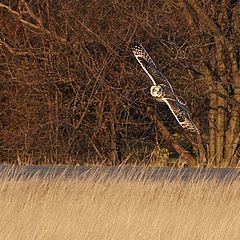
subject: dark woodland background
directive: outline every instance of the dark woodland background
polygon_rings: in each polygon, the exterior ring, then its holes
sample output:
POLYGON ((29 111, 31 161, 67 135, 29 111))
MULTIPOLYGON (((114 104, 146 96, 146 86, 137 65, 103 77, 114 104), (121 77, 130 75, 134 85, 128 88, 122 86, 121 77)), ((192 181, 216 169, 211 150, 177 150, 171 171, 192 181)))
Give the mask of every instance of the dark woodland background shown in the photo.
POLYGON ((32 1, 24 0, 14 1, 0 0, 0 161, 21 164, 100 164, 114 165, 121 164, 137 164, 161 166, 185 164, 189 166, 238 166, 240 155, 240 128, 239 124, 240 88, 240 0, 193 0, 137 1, 105 0, 92 1, 76 0, 36 0, 32 1), (152 100, 149 93, 150 81, 130 51, 129 46, 133 40, 139 41, 147 50, 162 71, 168 78, 178 94, 186 100, 194 121, 201 131, 201 137, 191 136, 180 127, 166 106, 152 100))

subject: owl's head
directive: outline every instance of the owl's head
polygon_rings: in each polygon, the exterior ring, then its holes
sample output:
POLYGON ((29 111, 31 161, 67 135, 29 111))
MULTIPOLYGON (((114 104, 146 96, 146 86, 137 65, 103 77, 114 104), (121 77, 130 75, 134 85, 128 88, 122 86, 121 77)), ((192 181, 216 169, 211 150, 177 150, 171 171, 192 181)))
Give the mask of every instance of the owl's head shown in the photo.
POLYGON ((150 91, 151 95, 154 97, 161 97, 163 93, 162 87, 159 85, 153 85, 155 86, 151 86, 150 91))

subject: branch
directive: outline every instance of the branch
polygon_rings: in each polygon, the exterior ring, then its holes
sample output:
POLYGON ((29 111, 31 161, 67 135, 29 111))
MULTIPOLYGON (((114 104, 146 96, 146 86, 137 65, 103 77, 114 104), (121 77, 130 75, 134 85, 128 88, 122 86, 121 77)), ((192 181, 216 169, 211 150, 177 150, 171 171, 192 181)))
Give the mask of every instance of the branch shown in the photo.
POLYGON ((24 6, 26 9, 28 13, 38 24, 38 26, 42 26, 43 24, 42 25, 42 20, 37 16, 36 16, 29 6, 24 0, 20 0, 20 1, 24 6))
POLYGON ((5 42, 0 39, 0 47, 3 46, 12 54, 18 55, 20 56, 24 56, 29 54, 29 51, 25 51, 16 49, 11 47, 5 42))
MULTIPOLYGON (((57 36, 42 26, 41 24, 39 25, 34 24, 27 21, 22 18, 21 14, 20 14, 16 11, 5 5, 1 3, 0 4, 0 8, 4 8, 5 9, 10 13, 16 16, 23 25, 27 27, 31 30, 39 31, 51 36, 52 36, 57 39, 60 40, 61 43, 65 43, 67 42, 66 38, 65 38, 58 36, 57 36)), ((37 22, 39 22, 38 20, 37 22)))
POLYGON ((230 97, 225 95, 225 94, 220 93, 219 91, 208 91, 208 95, 209 94, 213 93, 223 98, 228 102, 233 105, 239 108, 240 108, 240 102, 236 101, 234 98, 230 98, 230 97))
POLYGON ((233 140, 232 139, 231 146, 226 146, 228 150, 224 160, 225 160, 225 166, 229 166, 234 155, 234 153, 237 148, 240 141, 240 133, 238 134, 237 134, 233 140))
POLYGON ((198 15, 199 19, 207 25, 211 32, 217 36, 223 44, 226 43, 229 45, 229 44, 228 40, 224 37, 219 29, 216 25, 203 9, 200 7, 199 6, 195 0, 187 0, 188 4, 193 8, 198 15))
POLYGON ((150 118, 152 122, 154 122, 159 130, 163 136, 165 140, 169 141, 173 148, 178 154, 182 156, 183 159, 186 159, 187 163, 188 161, 189 166, 193 166, 196 165, 197 160, 185 149, 175 140, 171 141, 172 136, 170 132, 168 130, 162 123, 156 115, 156 114, 153 113, 153 109, 150 107, 149 107, 146 112, 146 115, 150 118))

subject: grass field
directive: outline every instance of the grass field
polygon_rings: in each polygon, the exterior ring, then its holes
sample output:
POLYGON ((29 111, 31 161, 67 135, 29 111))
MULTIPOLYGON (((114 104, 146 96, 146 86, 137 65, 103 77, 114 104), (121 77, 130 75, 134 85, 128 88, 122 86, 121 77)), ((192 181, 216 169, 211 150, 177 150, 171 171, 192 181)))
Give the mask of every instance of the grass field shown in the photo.
POLYGON ((214 180, 194 180, 187 182, 163 180, 156 182, 149 180, 128 180, 117 177, 111 180, 102 181, 91 178, 85 179, 67 179, 62 176, 54 179, 40 179, 36 177, 29 179, 12 179, 5 177, 0 177, 0 239, 8 240, 47 239, 64 239, 68 240, 79 239, 95 240, 133 239, 190 240, 222 240, 240 239, 240 181, 236 180, 230 183, 225 183, 214 180))

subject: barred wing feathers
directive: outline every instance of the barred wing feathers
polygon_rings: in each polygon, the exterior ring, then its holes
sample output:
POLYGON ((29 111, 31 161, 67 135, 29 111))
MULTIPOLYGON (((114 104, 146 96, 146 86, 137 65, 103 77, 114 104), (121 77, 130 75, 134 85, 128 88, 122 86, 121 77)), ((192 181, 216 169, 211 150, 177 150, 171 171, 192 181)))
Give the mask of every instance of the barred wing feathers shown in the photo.
POLYGON ((171 92, 174 92, 172 87, 170 83, 167 79, 160 71, 156 66, 154 62, 150 56, 147 52, 143 47, 142 45, 136 42, 133 42, 131 48, 132 51, 135 57, 142 67, 152 81, 154 85, 161 84, 163 84, 167 86, 171 92))
POLYGON ((169 99, 164 99, 165 103, 166 103, 173 114, 178 122, 182 127, 183 128, 188 131, 195 134, 200 134, 198 129, 191 119, 188 110, 185 105, 182 104, 175 100, 169 99))

